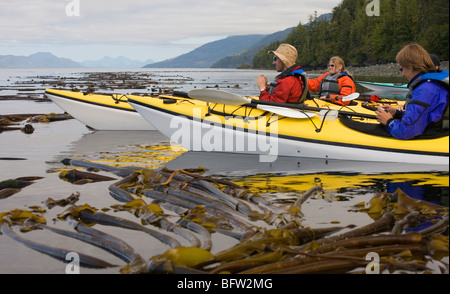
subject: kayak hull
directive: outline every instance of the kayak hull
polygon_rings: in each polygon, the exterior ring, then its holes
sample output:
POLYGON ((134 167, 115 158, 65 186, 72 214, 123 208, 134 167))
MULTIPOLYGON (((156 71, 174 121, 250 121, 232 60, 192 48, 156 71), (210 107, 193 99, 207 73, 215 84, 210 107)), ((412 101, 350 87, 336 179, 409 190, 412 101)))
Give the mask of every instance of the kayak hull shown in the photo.
POLYGON ((448 165, 448 136, 440 139, 402 141, 392 138, 381 138, 360 133, 345 127, 338 120, 322 122, 318 116, 308 119, 281 118, 260 110, 243 107, 238 108, 223 105, 215 111, 208 110, 207 104, 200 101, 185 103, 166 104, 157 100, 151 100, 145 101, 137 97, 129 98, 130 105, 158 130, 175 144, 193 151, 207 151, 258 154, 261 161, 266 162, 274 161, 279 156, 331 159, 382 162, 396 162, 422 164, 448 165), (251 116, 237 115, 251 112, 251 116), (321 130, 317 131, 321 124, 321 130))
POLYGON ((406 84, 401 85, 397 85, 392 83, 378 83, 361 81, 357 81, 358 84, 368 89, 373 91, 382 93, 399 94, 406 94, 410 91, 409 90, 406 85, 406 84))
POLYGON ((117 101, 110 95, 86 94, 75 92, 47 89, 45 93, 52 101, 73 117, 90 128, 97 130, 116 130, 120 131, 133 130, 155 130, 155 128, 150 124, 129 105, 124 98, 120 98, 121 101, 117 101))

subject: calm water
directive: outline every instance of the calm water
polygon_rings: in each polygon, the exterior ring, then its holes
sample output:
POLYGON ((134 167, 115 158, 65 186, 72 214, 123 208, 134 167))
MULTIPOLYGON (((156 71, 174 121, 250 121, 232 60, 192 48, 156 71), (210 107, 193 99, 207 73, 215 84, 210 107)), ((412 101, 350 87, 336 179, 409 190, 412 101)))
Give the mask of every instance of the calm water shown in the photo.
MULTIPOLYGON (((351 224, 363 225, 373 221, 366 214, 350 212, 355 204, 366 201, 381 191, 394 191, 398 186, 421 198, 448 206, 448 172, 421 171, 421 167, 395 165, 396 174, 391 172, 389 166, 336 161, 328 161, 305 159, 280 159, 272 164, 260 163, 257 157, 241 155, 186 152, 172 149, 167 139, 156 131, 91 131, 75 119, 58 122, 33 124, 35 131, 31 134, 14 131, 0 133, 0 181, 27 176, 44 177, 10 197, 0 200, 0 212, 16 209, 28 209, 31 205, 44 207, 43 202, 49 198, 58 199, 66 198, 74 193, 80 193, 79 205, 86 203, 99 209, 106 208, 118 203, 108 194, 108 187, 113 182, 104 182, 76 185, 59 179, 59 171, 63 166, 60 161, 65 158, 84 159, 111 165, 134 165, 153 169, 165 166, 171 169, 205 167, 208 175, 229 179, 256 190, 269 199, 293 199, 315 185, 322 185, 325 191, 322 199, 310 199, 304 206, 304 226, 327 227, 336 222, 343 226, 351 224)), ((143 69, 138 71, 150 73, 167 85, 181 91, 214 86, 242 95, 257 95, 258 91, 255 81, 261 71, 243 70, 165 70, 143 69)), ((0 236, 0 273, 65 273, 66 264, 30 249, 5 236, 0 236)), ((17 95, 41 96, 45 87, 39 82, 52 80, 62 77, 82 77, 88 70, 0 70, 0 96, 17 95)), ((98 248, 44 231, 36 231, 25 234, 26 238, 93 255, 122 266, 123 262, 98 248)), ((168 247, 140 233, 127 230, 105 227, 105 231, 121 237, 132 246, 146 259, 164 252, 168 247)), ((63 113, 61 109, 53 103, 28 101, 5 101, 0 99, 0 114, 25 113, 63 113)), ((237 242, 233 239, 213 233, 213 253, 228 248, 237 242)), ((56 207, 46 212, 45 216, 50 225, 57 214, 65 209, 56 207)), ((118 267, 106 270, 81 269, 82 273, 118 273, 118 267)), ((264 71, 270 80, 276 75, 273 71, 264 71)), ((132 89, 123 89, 124 94, 137 91, 132 89)), ((103 171, 103 175, 114 176, 103 171)))

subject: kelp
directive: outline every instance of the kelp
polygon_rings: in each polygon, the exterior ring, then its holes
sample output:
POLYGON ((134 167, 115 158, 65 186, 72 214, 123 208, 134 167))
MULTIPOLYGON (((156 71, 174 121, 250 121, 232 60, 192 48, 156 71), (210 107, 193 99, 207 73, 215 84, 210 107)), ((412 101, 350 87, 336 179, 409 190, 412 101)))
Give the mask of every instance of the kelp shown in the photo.
POLYGON ((164 243, 172 247, 176 247, 181 245, 177 240, 160 232, 146 227, 134 222, 118 217, 113 216, 100 212, 94 212, 90 209, 82 209, 78 211, 78 215, 80 220, 85 223, 96 223, 111 226, 115 226, 133 230, 141 231, 146 233, 164 243))
MULTIPOLYGON (((13 225, 21 224, 21 231, 28 231, 33 229, 45 227, 46 229, 47 220, 41 215, 26 210, 14 209, 14 210, 5 212, 0 214, 0 233, 8 236, 14 240, 30 248, 60 260, 64 261, 67 255, 74 250, 69 250, 51 246, 26 239, 14 232, 13 225), (33 226, 31 228, 26 226, 33 226)), ((80 260, 80 266, 84 266, 90 268, 102 268, 113 267, 114 265, 94 257, 82 253, 78 253, 80 260)))
POLYGON ((0 182, 0 200, 5 199, 21 191, 21 189, 26 187, 34 183, 35 180, 39 180, 43 177, 38 177, 30 176, 28 177, 22 177, 14 179, 5 180, 0 182))
POLYGON ((57 228, 41 224, 37 227, 51 231, 58 234, 79 240, 98 247, 104 249, 109 252, 123 260, 129 264, 134 264, 138 263, 145 264, 145 262, 139 254, 135 253, 134 249, 123 241, 113 237, 109 236, 105 238, 106 234, 99 231, 95 231, 91 229, 90 234, 87 234, 76 231, 70 231, 57 228))
POLYGON ((20 130, 26 134, 31 134, 34 132, 34 128, 31 123, 47 123, 55 121, 60 121, 64 120, 73 119, 69 114, 59 114, 51 113, 49 114, 14 114, 0 115, 0 134, 4 131, 11 131, 20 130), (27 122, 23 126, 18 123, 24 121, 26 121, 27 122))
MULTIPOLYGON (((123 178, 108 187, 109 194, 120 203, 100 210, 87 204, 77 205, 80 196, 77 192, 64 199, 56 200, 49 198, 44 203, 48 209, 65 208, 55 221, 68 222, 74 231, 66 230, 48 225, 44 216, 46 211, 36 207, 34 211, 13 210, 0 214, 0 226, 5 234, 33 249, 61 259, 66 250, 53 248, 44 244, 34 244, 13 232, 12 228, 17 225, 23 234, 32 230, 43 229, 96 246, 121 259, 125 264, 120 268, 120 273, 229 273, 252 274, 267 273, 280 274, 319 273, 362 273, 370 261, 365 258, 370 254, 378 254, 380 271, 395 272, 427 273, 432 270, 425 264, 426 259, 440 259, 448 256, 448 208, 410 197, 400 190, 390 193, 379 193, 362 205, 354 208, 359 213, 367 213, 374 221, 364 226, 334 226, 326 228, 312 228, 301 225, 304 218, 302 207, 311 196, 322 192, 322 188, 312 183, 312 187, 296 198, 282 202, 272 201, 232 182, 203 176, 186 170, 170 171, 166 169, 152 170, 129 167, 123 168, 114 168, 84 161, 65 160, 65 164, 70 164, 90 170, 97 169, 112 173, 123 178), (102 231, 102 226, 112 226, 148 234, 162 244, 160 253, 146 259, 124 240, 102 231), (215 234, 231 236, 236 244, 213 254, 214 244, 211 237, 215 234)), ((98 260, 83 257, 83 266, 94 267, 113 266, 98 260)), ((441 270, 448 273, 448 263, 441 270)), ((107 177, 101 176, 105 180, 112 180, 107 177)))
POLYGON ((117 180, 114 178, 97 174, 89 172, 85 172, 74 169, 70 170, 65 170, 60 172, 59 177, 71 183, 76 184, 83 184, 91 182, 108 181, 117 180))
MULTIPOLYGON (((50 246, 29 240, 26 239, 18 235, 14 232, 9 224, 3 223, 0 228, 2 233, 9 236, 9 237, 18 242, 23 244, 28 247, 42 253, 63 261, 65 260, 69 253, 73 252, 73 250, 69 250, 50 246)), ((95 257, 80 253, 76 253, 80 256, 80 266, 91 268, 103 268, 114 267, 114 265, 99 259, 95 257)))
POLYGON ((77 192, 72 194, 68 197, 63 199, 60 199, 56 200, 50 197, 44 202, 45 206, 49 209, 51 209, 56 206, 64 207, 71 204, 75 204, 79 199, 80 198, 80 194, 81 193, 77 192))

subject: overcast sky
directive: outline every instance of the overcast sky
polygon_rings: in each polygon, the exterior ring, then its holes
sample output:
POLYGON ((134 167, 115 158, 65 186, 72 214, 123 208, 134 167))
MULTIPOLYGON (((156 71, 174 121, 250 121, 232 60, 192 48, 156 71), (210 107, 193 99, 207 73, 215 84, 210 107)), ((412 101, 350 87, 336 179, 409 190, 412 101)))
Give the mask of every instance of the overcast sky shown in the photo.
POLYGON ((175 57, 188 52, 206 43, 234 35, 257 34, 269 34, 308 22, 308 17, 317 11, 318 15, 331 12, 342 1, 339 0, 173 0, 0 0, 0 55, 28 55, 38 52, 50 52, 60 57, 70 58, 76 61, 95 60, 107 56, 113 57, 122 56, 143 61, 149 59, 159 61, 175 57))

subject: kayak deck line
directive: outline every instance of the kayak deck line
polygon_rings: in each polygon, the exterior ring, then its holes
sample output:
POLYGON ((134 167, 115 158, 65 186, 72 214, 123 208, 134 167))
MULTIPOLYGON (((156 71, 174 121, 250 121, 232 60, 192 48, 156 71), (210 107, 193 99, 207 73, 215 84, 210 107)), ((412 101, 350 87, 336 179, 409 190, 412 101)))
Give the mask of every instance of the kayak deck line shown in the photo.
MULTIPOLYGON (((45 94, 50 95, 57 96, 55 97, 63 98, 74 101, 93 105, 98 106, 105 107, 113 109, 126 111, 133 112, 137 112, 133 108, 129 108, 116 106, 104 103, 101 103, 83 99, 80 99, 76 97, 65 95, 58 93, 54 93, 49 91, 45 91, 45 94)), ((118 100, 120 102, 127 103, 126 101, 122 101, 118 100)), ((103 95, 102 93, 102 96, 104 96, 108 97, 108 95, 103 95)), ((113 98, 111 97, 111 99, 115 99, 113 98)), ((96 94, 99 95, 101 94, 96 94)))

